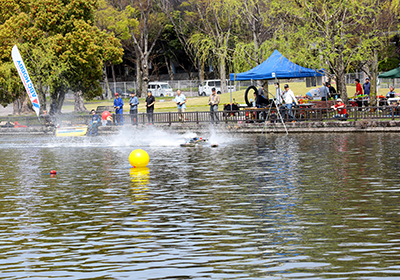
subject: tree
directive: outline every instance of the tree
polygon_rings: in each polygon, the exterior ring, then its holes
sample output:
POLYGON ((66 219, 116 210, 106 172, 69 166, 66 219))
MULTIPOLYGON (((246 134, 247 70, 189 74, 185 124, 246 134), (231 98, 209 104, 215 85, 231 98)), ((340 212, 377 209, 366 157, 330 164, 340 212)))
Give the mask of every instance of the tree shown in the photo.
MULTIPOLYGON (((356 63, 355 66, 364 71, 370 78, 372 86, 371 85, 370 104, 375 104, 377 92, 377 85, 379 54, 384 52, 384 50, 390 47, 390 42, 397 33, 397 26, 398 18, 396 15, 396 10, 391 9, 395 3, 395 1, 387 0, 381 0, 377 2, 376 8, 368 13, 362 27, 364 34, 361 38, 363 41, 363 48, 362 53, 364 54, 361 60, 356 63)), ((397 15, 399 13, 397 9, 397 15)))
MULTIPOLYGON (((6 89, 1 92, 6 96, 1 100, 13 101, 25 95, 16 70, 9 72, 11 60, 10 54, 12 46, 16 44, 20 47, 21 53, 32 79, 38 90, 42 105, 42 109, 46 107, 44 88, 48 88, 54 108, 59 112, 65 95, 65 89, 69 87, 82 92, 83 97, 92 98, 102 92, 98 81, 102 75, 102 71, 98 72, 98 64, 103 65, 103 59, 112 60, 116 62, 120 61, 122 56, 122 50, 119 46, 119 41, 114 38, 112 34, 107 34, 92 26, 96 4, 95 0, 72 0, 68 1, 31 0, 26 2, 20 2, 12 10, 7 3, 0 3, 8 13, 2 14, 4 22, 0 25, 0 43, 2 47, 0 51, 0 71, 6 71, 0 75, 10 77, 0 81, 0 88, 6 89), (27 13, 20 12, 22 10, 27 13)), ((79 111, 83 108, 75 108, 79 111)))
POLYGON ((371 0, 350 1, 348 0, 318 0, 314 1, 308 0, 295 0, 287 3, 295 8, 291 10, 292 16, 287 23, 292 23, 288 39, 293 43, 290 37, 293 34, 297 34, 296 43, 291 49, 299 53, 307 52, 313 55, 314 59, 310 58, 315 64, 316 68, 322 67, 335 76, 337 80, 337 89, 346 104, 348 99, 345 81, 345 75, 346 71, 351 64, 361 59, 362 51, 366 43, 361 39, 364 34, 362 27, 367 18, 367 14, 371 13, 376 8, 375 1, 371 0))
MULTIPOLYGON (((96 25, 99 29, 108 33, 112 33, 120 40, 128 40, 130 37, 128 26, 128 19, 125 13, 121 12, 121 8, 117 9, 112 5, 104 0, 99 0, 99 7, 96 12, 96 25)), ((108 80, 107 71, 107 66, 115 66, 109 61, 105 61, 103 68, 103 80, 106 86, 106 95, 108 99, 112 96, 108 80)), ((132 24, 137 25, 138 23, 134 21, 132 24)))
POLYGON ((190 38, 190 45, 197 51, 199 59, 201 63, 206 63, 212 60, 218 70, 221 81, 221 88, 222 92, 227 92, 227 86, 225 82, 227 77, 226 62, 229 52, 232 32, 238 19, 237 15, 238 9, 238 2, 235 0, 220 0, 216 1, 208 0, 197 1, 191 0, 187 2, 187 4, 191 11, 192 15, 199 18, 199 23, 198 30, 193 33, 190 38))
POLYGON ((71 88, 75 93, 75 111, 85 111, 83 104, 83 98, 87 99, 91 99, 102 94, 102 89, 99 82, 103 74, 103 66, 105 61, 111 61, 115 63, 122 63, 122 50, 120 46, 119 40, 112 35, 101 31, 96 27, 90 25, 84 21, 74 21, 74 32, 69 33, 62 37, 59 37, 57 41, 59 57, 62 62, 66 64, 69 70, 65 75, 68 82, 71 88))
MULTIPOLYGON (((187 3, 185 2, 181 5, 175 1, 167 0, 157 0, 159 5, 169 20, 176 34, 176 38, 179 42, 180 47, 186 54, 194 68, 199 70, 199 79, 202 83, 204 79, 204 67, 200 62, 197 54, 197 50, 190 46, 190 37, 197 28, 199 22, 199 18, 194 15, 187 7, 187 3)), ((173 52, 176 58, 176 52, 173 52)), ((176 42, 174 45, 179 46, 176 42)))
POLYGON ((138 96, 145 96, 147 92, 147 88, 149 80, 149 74, 150 56, 154 49, 155 45, 161 34, 164 24, 164 17, 158 7, 153 0, 140 0, 133 2, 124 8, 124 12, 128 20, 127 23, 127 28, 129 29, 130 39, 123 41, 125 48, 133 48, 132 52, 136 54, 137 76, 137 83, 140 90, 139 90, 138 96))

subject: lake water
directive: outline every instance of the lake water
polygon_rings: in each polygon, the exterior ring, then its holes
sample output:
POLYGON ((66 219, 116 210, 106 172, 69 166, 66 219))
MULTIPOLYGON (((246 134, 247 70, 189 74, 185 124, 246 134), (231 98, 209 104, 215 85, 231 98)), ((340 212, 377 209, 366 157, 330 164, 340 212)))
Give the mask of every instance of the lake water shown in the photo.
POLYGON ((119 135, 92 138, 18 137, 0 137, 0 279, 283 279, 400 279, 400 161, 400 134, 342 134, 236 135, 212 131, 204 136, 221 145, 217 148, 203 147, 183 148, 178 145, 196 134, 190 132, 184 135, 154 130, 135 131, 127 129, 119 135), (130 151, 140 147, 151 155, 148 170, 130 169, 128 158, 130 151), (55 177, 48 174, 53 169, 59 171, 55 177))

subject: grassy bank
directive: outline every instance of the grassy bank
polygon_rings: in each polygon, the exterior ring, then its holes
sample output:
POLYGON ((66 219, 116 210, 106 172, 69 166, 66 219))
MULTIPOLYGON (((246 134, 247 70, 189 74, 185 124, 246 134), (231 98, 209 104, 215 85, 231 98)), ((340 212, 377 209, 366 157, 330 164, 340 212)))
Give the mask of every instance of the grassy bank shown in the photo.
MULTIPOLYGON (((208 100, 209 96, 202 97, 196 96, 194 97, 187 97, 187 111, 191 112, 194 111, 209 111, 208 100)), ((176 111, 176 105, 172 98, 164 97, 156 97, 155 112, 165 112, 176 111)), ((307 88, 305 82, 300 83, 289 83, 290 88, 292 89, 296 96, 304 96, 309 90, 319 87, 307 88)), ((85 105, 88 110, 95 109, 99 106, 113 106, 113 100, 97 100, 95 101, 89 101, 85 102, 85 105)), ((238 104, 245 104, 244 95, 245 90, 240 90, 232 93, 232 97, 238 104)), ((230 93, 225 93, 220 95, 221 103, 219 104, 225 104, 230 103, 230 93)), ((145 98, 139 98, 139 112, 145 112, 146 110, 144 105, 145 101, 145 98)), ((347 86, 347 91, 350 99, 355 94, 355 86, 347 86)), ((73 106, 73 102, 69 102, 62 108, 69 111, 73 111, 73 106)), ((125 104, 124 108, 124 112, 129 112, 129 99, 123 99, 125 104)), ((378 93, 385 96, 389 89, 383 88, 378 93)), ((269 91, 275 93, 273 86, 269 86, 269 91)), ((280 88, 284 88, 282 84, 280 88)))

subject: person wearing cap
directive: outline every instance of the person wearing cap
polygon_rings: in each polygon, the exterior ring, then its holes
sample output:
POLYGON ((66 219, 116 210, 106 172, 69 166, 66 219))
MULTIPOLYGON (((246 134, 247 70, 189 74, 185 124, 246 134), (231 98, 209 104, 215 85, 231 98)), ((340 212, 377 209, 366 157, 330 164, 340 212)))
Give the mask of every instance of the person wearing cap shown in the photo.
POLYGON ((287 109, 283 112, 284 114, 284 119, 286 119, 286 110, 288 111, 289 115, 293 122, 295 122, 295 118, 293 112, 292 113, 292 108, 294 105, 298 105, 297 100, 292 90, 290 89, 288 84, 285 84, 284 86, 284 90, 282 94, 282 99, 285 104, 284 103, 284 107, 287 109))
POLYGON ((137 117, 138 111, 137 106, 139 105, 139 101, 137 97, 135 96, 135 92, 131 92, 131 96, 129 102, 130 108, 131 124, 133 125, 137 125, 137 117))
POLYGON ((220 97, 216 94, 216 89, 214 88, 212 88, 212 94, 210 95, 208 104, 210 105, 210 123, 212 124, 215 122, 217 125, 219 121, 218 112, 217 114, 218 109, 218 105, 220 101, 220 97))
POLYGON ((154 109, 155 99, 151 92, 150 91, 147 93, 148 95, 146 98, 145 104, 146 108, 146 112, 148 120, 148 124, 150 124, 152 125, 154 121, 153 115, 154 109))
POLYGON ((393 86, 390 86, 390 89, 386 96, 386 98, 394 98, 395 97, 395 93, 394 88, 393 86))
POLYGON ((89 135, 92 135, 93 131, 95 135, 96 136, 97 136, 98 126, 99 126, 101 122, 101 118, 100 117, 93 108, 91 111, 91 121, 88 126, 89 135))
POLYGON ((177 94, 174 100, 177 105, 177 108, 179 116, 179 121, 184 121, 184 115, 186 108, 186 98, 184 94, 182 94, 180 89, 178 89, 177 92, 177 94))
POLYGON ((368 76, 365 80, 365 83, 363 85, 364 94, 369 96, 370 94, 371 88, 371 84, 369 79, 368 76))
POLYGON ((123 125, 123 106, 124 104, 122 98, 120 98, 118 93, 115 93, 115 96, 114 105, 116 117, 116 121, 118 125, 123 125))
POLYGON ((345 105, 342 100, 342 99, 339 98, 335 101, 338 103, 330 107, 334 110, 338 112, 337 113, 334 117, 334 118, 347 119, 347 111, 345 107, 345 105))

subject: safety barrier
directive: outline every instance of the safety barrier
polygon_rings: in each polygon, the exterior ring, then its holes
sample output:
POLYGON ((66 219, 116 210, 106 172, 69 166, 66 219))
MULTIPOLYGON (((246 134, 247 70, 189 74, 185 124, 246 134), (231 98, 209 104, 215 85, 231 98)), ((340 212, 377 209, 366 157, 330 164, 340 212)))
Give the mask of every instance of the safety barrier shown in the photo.
MULTIPOLYGON (((354 121, 366 119, 396 120, 400 120, 400 107, 394 106, 385 106, 381 107, 347 107, 347 116, 337 117, 337 112, 329 108, 293 108, 292 110, 295 117, 294 121, 336 121, 340 120, 345 121, 354 121)), ((222 111, 214 112, 214 123, 238 123, 236 124, 246 123, 275 122, 280 121, 280 114, 285 122, 293 121, 290 117, 288 110, 279 110, 275 108, 262 108, 258 109, 252 108, 247 108, 243 110, 233 111, 222 111)), ((154 113, 153 116, 154 119, 153 124, 161 124, 170 125, 180 123, 210 123, 212 120, 210 112, 206 111, 200 112, 187 112, 183 113, 183 118, 180 118, 181 113, 176 112, 154 113)), ((10 127, 14 126, 16 121, 19 125, 32 126, 42 126, 44 121, 40 122, 37 117, 29 116, 9 116, 5 117, 0 117, 0 127, 10 127)), ((63 114, 53 118, 53 123, 65 126, 89 124, 91 117, 90 115, 68 114, 63 114)), ((137 123, 140 125, 149 124, 147 113, 138 113, 137 123)), ((131 124, 131 117, 128 112, 123 115, 124 124, 131 124)), ((119 118, 113 113, 113 126, 119 118)))

